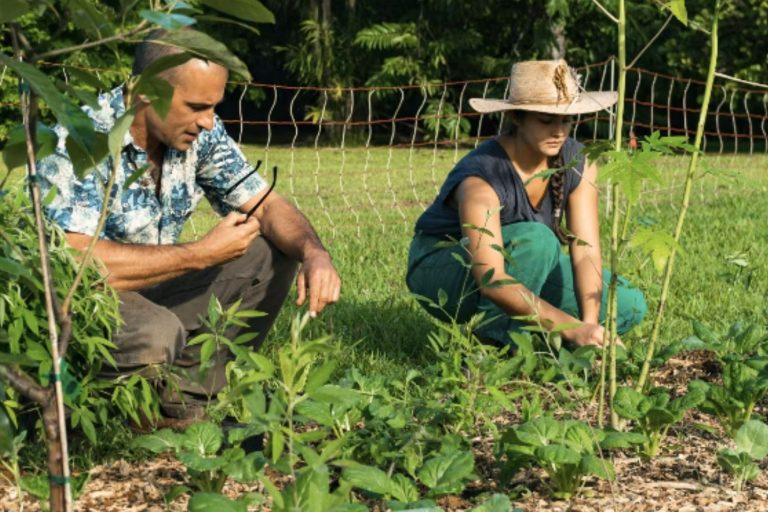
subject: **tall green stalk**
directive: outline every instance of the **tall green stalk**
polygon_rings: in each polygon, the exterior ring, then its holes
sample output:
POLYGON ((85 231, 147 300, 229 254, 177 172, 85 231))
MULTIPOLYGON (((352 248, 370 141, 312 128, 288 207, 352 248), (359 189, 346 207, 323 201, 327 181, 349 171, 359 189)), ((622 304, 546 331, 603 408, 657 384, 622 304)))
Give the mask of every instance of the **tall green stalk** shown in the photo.
MULTIPOLYGON (((653 357, 659 334, 662 317, 665 310, 676 252, 680 240, 685 219, 690 202, 693 180, 697 167, 700 152, 695 152, 691 157, 687 173, 681 209, 678 218, 674 233, 674 239, 676 243, 672 246, 670 254, 665 264, 662 288, 655 316, 648 348, 636 389, 640 391, 644 388, 647 381, 650 369, 650 364, 653 357)), ((710 63, 706 80, 705 91, 696 133, 694 146, 700 150, 703 137, 704 130, 715 74, 718 52, 718 25, 721 8, 721 0, 716 0, 710 38, 711 48, 710 63)))
MULTIPOLYGON (((619 266, 619 248, 621 235, 620 184, 615 181, 612 185, 612 211, 610 253, 610 266, 611 274, 608 293, 608 306, 603 344, 603 367, 601 371, 601 387, 600 400, 598 409, 599 421, 602 425, 605 379, 606 347, 609 352, 608 356, 609 372, 609 406, 611 410, 611 426, 615 428, 619 427, 619 419, 613 410, 613 400, 617 387, 616 354, 617 332, 617 290, 619 266)), ((626 80, 626 13, 624 0, 618 2, 619 11, 617 23, 618 27, 618 93, 619 97, 617 102, 614 147, 616 151, 621 151, 626 80)))

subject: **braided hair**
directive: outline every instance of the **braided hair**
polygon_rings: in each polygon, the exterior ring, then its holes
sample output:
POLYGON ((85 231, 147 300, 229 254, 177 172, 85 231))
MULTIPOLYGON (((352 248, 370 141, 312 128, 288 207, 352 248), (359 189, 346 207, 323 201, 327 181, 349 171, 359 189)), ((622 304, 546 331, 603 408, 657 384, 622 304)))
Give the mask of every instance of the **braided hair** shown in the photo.
POLYGON ((564 205, 565 187, 565 178, 566 170, 564 166, 562 147, 560 152, 554 157, 548 159, 548 167, 551 169, 558 169, 555 173, 551 175, 548 188, 552 196, 553 208, 553 219, 551 228, 562 245, 568 244, 572 238, 572 235, 566 234, 562 228, 562 221, 564 205))
MULTIPOLYGON (((558 169, 555 173, 550 176, 547 192, 551 194, 553 206, 553 218, 551 228, 561 244, 566 245, 572 240, 573 236, 566 233, 562 227, 565 193, 565 179, 566 171, 562 147, 556 156, 548 158, 547 164, 549 169, 558 169)), ((527 111, 514 110, 511 114, 511 122, 506 132, 510 136, 516 135, 518 123, 527 115, 527 111)))

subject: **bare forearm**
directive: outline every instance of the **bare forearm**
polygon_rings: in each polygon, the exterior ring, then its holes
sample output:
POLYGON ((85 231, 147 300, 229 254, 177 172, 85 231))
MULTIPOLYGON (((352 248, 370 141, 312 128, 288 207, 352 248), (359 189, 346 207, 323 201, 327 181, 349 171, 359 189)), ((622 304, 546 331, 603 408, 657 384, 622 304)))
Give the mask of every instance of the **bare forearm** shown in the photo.
MULTIPOLYGON (((204 260, 195 248, 195 244, 169 245, 146 245, 124 244, 100 239, 96 244, 93 255, 105 268, 109 284, 121 291, 143 289, 191 271, 205 267, 204 260)), ((70 242, 77 250, 84 250, 87 245, 87 237, 80 235, 69 235, 70 242)))
POLYGON ((598 323, 600 313, 603 283, 602 276, 602 260, 599 250, 589 247, 579 247, 571 246, 571 253, 572 265, 576 295, 582 321, 592 323, 598 323))
POLYGON ((539 324, 548 329, 552 329, 558 325, 574 323, 578 324, 579 320, 552 305, 532 292, 522 284, 515 284, 487 290, 483 294, 498 306, 506 313, 511 316, 526 316, 533 317, 531 324, 539 324))
POLYGON ((285 199, 281 198, 267 204, 261 220, 262 233, 282 251, 287 255, 299 261, 305 261, 309 256, 319 253, 328 254, 307 218, 285 199))

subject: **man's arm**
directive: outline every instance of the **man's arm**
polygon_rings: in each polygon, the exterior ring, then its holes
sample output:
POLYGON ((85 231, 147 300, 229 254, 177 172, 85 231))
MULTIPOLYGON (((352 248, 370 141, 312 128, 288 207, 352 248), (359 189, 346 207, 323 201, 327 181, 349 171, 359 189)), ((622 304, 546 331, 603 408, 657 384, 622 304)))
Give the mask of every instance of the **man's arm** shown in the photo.
MULTIPOLYGON (((332 263, 330 255, 321 242, 317 234, 305 216, 300 212, 287 200, 273 191, 264 201, 254 213, 260 223, 262 234, 271 241, 284 253, 302 263, 297 279, 297 305, 303 305, 308 293, 310 315, 313 316, 323 310, 326 305, 337 302, 340 294, 341 281, 332 263)), ((267 191, 262 190, 239 208, 243 212, 249 211, 267 191)))
MULTIPOLYGON (((243 214, 234 212, 224 218, 200 240, 184 244, 168 245, 149 245, 127 244, 100 239, 95 245, 94 256, 105 265, 108 275, 108 282, 119 291, 143 289, 194 270, 198 270, 226 262, 243 255, 260 232, 258 219, 249 219, 247 223, 243 214)), ((93 238, 88 235, 70 232, 67 235, 68 242, 76 249, 84 251, 93 238)))

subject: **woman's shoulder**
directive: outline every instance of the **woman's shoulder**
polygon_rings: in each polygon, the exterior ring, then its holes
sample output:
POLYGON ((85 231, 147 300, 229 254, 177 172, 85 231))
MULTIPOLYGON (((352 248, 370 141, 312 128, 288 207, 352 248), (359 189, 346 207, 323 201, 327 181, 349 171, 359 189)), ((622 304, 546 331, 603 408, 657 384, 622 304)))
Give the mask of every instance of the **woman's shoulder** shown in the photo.
POLYGON ((483 142, 459 160, 453 170, 461 170, 471 168, 476 170, 479 168, 485 169, 502 163, 506 156, 503 149, 499 143, 494 137, 483 142))

